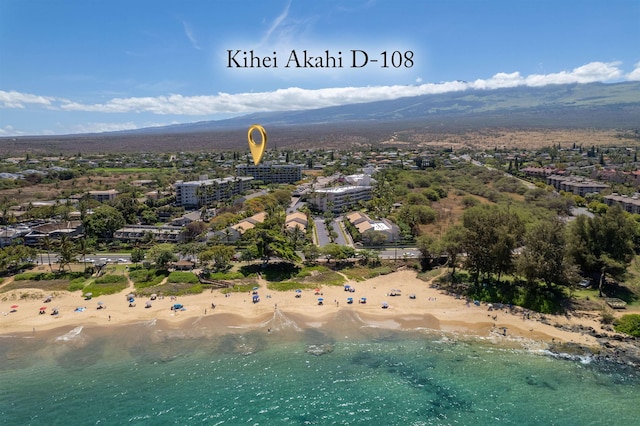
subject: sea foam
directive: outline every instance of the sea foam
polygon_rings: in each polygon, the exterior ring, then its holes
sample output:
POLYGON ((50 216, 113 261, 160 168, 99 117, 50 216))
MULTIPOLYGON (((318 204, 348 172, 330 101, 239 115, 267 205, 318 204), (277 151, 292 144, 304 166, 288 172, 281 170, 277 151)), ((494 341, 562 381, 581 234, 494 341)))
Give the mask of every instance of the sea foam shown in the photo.
POLYGON ((78 326, 67 333, 56 338, 56 341, 71 341, 77 338, 81 333, 83 329, 83 326, 78 326))

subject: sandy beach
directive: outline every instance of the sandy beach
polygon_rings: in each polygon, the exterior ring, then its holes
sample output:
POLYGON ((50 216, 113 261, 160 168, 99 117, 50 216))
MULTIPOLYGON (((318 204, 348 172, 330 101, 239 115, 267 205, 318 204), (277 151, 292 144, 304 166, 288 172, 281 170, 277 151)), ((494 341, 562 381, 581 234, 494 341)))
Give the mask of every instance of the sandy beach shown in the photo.
POLYGON ((307 327, 319 328, 341 313, 351 313, 368 326, 390 329, 431 329, 461 335, 475 336, 503 341, 523 339, 543 345, 553 342, 571 342, 585 346, 597 346, 597 341, 592 335, 560 329, 557 325, 571 326, 578 324, 601 331, 600 323, 595 319, 548 315, 543 322, 539 314, 533 313, 528 317, 518 308, 512 313, 506 308, 492 310, 485 304, 477 305, 444 293, 424 281, 417 279, 415 271, 403 270, 361 282, 348 282, 356 291, 348 292, 341 286, 319 286, 317 290, 303 290, 299 298, 294 291, 282 292, 268 290, 265 282, 261 282, 258 292, 261 301, 253 303, 251 293, 224 294, 219 290, 207 291, 198 295, 160 298, 150 302, 148 298, 136 298, 134 306, 130 307, 127 298, 130 290, 117 294, 85 300, 80 293, 57 292, 51 302, 43 303, 47 293, 34 289, 16 290, 2 294, 0 305, 0 334, 35 333, 66 327, 91 326, 107 327, 145 321, 159 321, 177 328, 191 324, 206 317, 206 324, 213 324, 211 333, 227 333, 235 329, 262 329, 270 333, 275 312, 294 316, 307 327), (176 303, 183 304, 184 310, 175 311, 170 308, 176 303), (59 315, 51 315, 53 307, 58 309, 59 315), (21 298, 21 293, 28 293, 31 298, 21 298), (40 307, 46 307, 45 313, 40 314, 40 307), (353 298, 353 304, 346 303, 349 297, 353 298), (323 304, 319 305, 319 298, 323 298, 323 304), (388 304, 388 308, 381 308, 384 303, 388 304), (359 303, 364 296, 366 303, 359 303), (98 309, 99 303, 106 308, 98 309), (397 295, 390 295, 394 289, 397 295), (152 307, 145 307, 148 301, 152 307))

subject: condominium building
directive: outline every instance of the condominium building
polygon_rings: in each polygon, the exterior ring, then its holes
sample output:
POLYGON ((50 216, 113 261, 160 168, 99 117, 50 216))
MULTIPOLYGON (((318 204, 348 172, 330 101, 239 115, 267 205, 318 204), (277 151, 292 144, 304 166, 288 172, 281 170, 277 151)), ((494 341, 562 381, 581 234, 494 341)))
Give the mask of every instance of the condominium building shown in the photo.
POLYGON ((109 190, 99 190, 89 191, 89 197, 97 201, 102 203, 115 200, 115 198, 121 193, 113 188, 109 190))
POLYGON ((361 201, 372 200, 372 186, 344 186, 339 187, 317 189, 309 194, 307 199, 308 203, 317 209, 323 211, 330 210, 337 213, 356 205, 361 201))
POLYGON ((614 194, 603 197, 605 202, 609 207, 615 204, 619 204, 626 212, 640 214, 640 198, 638 194, 631 197, 625 195, 621 195, 614 193, 614 194))
POLYGON ((253 178, 248 176, 240 177, 229 177, 214 179, 204 179, 186 182, 182 181, 178 181, 173 184, 176 192, 176 201, 178 205, 187 208, 197 208, 218 201, 225 201, 245 191, 250 188, 250 183, 253 178))
POLYGON ((547 176, 547 184, 552 185, 556 190, 561 191, 570 192, 576 195, 584 196, 591 193, 599 193, 608 188, 610 186, 605 184, 581 177, 570 177, 555 175, 547 176))
POLYGON ((127 241, 131 242, 138 241, 148 238, 146 234, 151 234, 153 237, 153 241, 160 243, 174 243, 182 241, 182 227, 174 226, 128 225, 123 228, 117 230, 114 234, 114 239, 122 241, 127 241))
POLYGON ((251 176, 256 180, 262 181, 266 183, 294 183, 300 181, 302 178, 302 165, 272 165, 266 164, 252 165, 242 164, 236 166, 237 176, 251 176))

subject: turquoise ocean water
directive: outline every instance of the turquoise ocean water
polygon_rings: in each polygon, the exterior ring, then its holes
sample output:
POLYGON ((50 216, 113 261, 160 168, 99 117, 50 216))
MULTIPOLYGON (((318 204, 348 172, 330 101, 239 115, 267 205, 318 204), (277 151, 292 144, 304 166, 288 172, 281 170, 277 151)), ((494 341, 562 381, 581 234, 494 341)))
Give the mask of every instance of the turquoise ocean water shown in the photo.
POLYGON ((640 373, 628 367, 586 360, 570 360, 474 340, 456 339, 426 330, 394 331, 363 327, 336 317, 336 322, 319 329, 302 329, 294 326, 255 331, 233 330, 229 333, 207 333, 216 327, 215 323, 202 323, 180 330, 163 328, 162 324, 148 323, 116 328, 82 328, 57 330, 49 335, 5 336, 0 339, 0 424, 15 425, 99 424, 316 425, 333 424, 436 425, 507 424, 548 425, 640 425, 640 373), (328 352, 319 356, 310 352, 328 352))

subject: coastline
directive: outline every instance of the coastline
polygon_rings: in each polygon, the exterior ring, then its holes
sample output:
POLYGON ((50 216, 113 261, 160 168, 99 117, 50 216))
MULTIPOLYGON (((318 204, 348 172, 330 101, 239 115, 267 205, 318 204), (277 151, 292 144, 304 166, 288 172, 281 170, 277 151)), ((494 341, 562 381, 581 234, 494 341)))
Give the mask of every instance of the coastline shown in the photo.
POLYGON ((126 297, 131 291, 85 300, 80 293, 59 292, 50 303, 43 304, 46 293, 36 289, 15 290, 2 295, 8 299, 0 302, 0 337, 15 335, 27 335, 34 339, 65 335, 78 327, 105 328, 141 323, 161 324, 163 330, 187 331, 191 334, 209 336, 251 331, 276 333, 290 329, 323 329, 329 325, 347 331, 355 327, 371 327, 390 330, 429 330, 455 336, 478 338, 500 345, 519 345, 534 349, 562 352, 568 349, 614 359, 622 349, 625 355, 624 362, 634 364, 637 345, 634 339, 612 338, 601 326, 595 315, 576 316, 523 314, 521 310, 495 309, 490 311, 487 304, 474 305, 446 294, 417 278, 414 270, 401 270, 391 274, 377 277, 361 282, 347 282, 356 289, 353 293, 344 291, 343 286, 319 286, 319 295, 313 290, 304 290, 299 298, 294 291, 280 292, 267 290, 265 282, 261 282, 258 292, 262 300, 254 304, 250 293, 233 293, 226 296, 219 290, 206 291, 198 295, 180 296, 175 301, 168 297, 151 301, 151 308, 145 308, 148 299, 139 297, 131 308, 126 297), (170 307, 175 303, 182 304, 186 310, 173 311, 170 307), (53 306, 59 309, 59 315, 49 315, 53 306), (19 305, 15 312, 8 313, 10 305, 19 305), (47 306, 46 314, 38 314, 41 306, 47 306), (77 307, 87 307, 83 312, 74 312, 77 307), (389 296, 391 290, 397 290, 398 296, 389 296), (366 297, 366 304, 358 303, 361 297, 366 297), (32 296, 27 299, 20 299, 23 293, 32 296), (353 304, 347 304, 347 297, 353 297, 353 304), (318 298, 324 298, 322 306, 318 304, 318 298), (99 301, 106 309, 97 309, 99 301), (381 308, 386 301, 388 308, 381 308))

